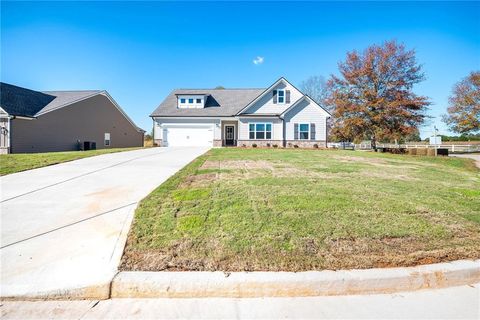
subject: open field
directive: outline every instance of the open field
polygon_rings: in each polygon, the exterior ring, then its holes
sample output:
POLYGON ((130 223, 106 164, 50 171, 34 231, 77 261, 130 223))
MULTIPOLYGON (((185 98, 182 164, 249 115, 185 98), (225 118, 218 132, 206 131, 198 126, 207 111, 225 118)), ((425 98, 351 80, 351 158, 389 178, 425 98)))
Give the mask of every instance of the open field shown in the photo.
POLYGON ((8 154, 0 155, 0 176, 23 171, 47 166, 65 162, 103 154, 140 149, 138 148, 112 148, 110 149, 104 149, 83 151, 56 152, 21 154, 8 154))
POLYGON ((136 213, 121 265, 122 270, 216 270, 231 271, 254 270, 287 271, 404 266, 480 257, 480 171, 471 159, 422 157, 347 151, 248 149, 214 149, 198 158, 167 181, 142 201, 136 213))

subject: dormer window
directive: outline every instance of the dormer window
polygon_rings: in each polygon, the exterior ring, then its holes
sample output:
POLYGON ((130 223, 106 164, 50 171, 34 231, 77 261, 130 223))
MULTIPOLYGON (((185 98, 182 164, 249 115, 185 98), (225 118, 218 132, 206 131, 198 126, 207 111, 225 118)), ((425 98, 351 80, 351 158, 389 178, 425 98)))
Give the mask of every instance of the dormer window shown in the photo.
POLYGON ((184 94, 180 95, 177 95, 177 107, 182 109, 191 108, 203 108, 205 107, 206 95, 187 95, 189 94, 183 95, 184 94))
POLYGON ((281 89, 282 90, 278 90, 278 104, 285 104, 285 90, 281 89))

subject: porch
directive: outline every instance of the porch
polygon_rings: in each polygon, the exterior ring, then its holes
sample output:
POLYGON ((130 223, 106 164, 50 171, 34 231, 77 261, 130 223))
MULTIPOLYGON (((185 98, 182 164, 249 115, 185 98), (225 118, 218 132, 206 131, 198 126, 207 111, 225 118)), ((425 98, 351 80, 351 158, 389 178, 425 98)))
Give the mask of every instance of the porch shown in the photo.
POLYGON ((224 147, 233 147, 237 146, 238 138, 239 134, 238 133, 239 128, 238 121, 236 120, 222 120, 220 125, 221 127, 221 146, 224 147))

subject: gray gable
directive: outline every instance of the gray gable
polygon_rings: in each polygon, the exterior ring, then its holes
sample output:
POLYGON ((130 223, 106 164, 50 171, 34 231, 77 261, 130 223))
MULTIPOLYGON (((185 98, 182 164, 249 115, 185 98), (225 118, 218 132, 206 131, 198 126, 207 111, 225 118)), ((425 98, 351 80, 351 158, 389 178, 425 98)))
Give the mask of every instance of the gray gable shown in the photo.
POLYGON ((234 116, 250 102, 260 95, 266 89, 178 89, 171 92, 150 116, 181 117, 187 117, 218 116, 223 117, 234 116), (207 97, 205 108, 195 109, 184 109, 177 108, 177 95, 185 95, 205 94, 207 97))

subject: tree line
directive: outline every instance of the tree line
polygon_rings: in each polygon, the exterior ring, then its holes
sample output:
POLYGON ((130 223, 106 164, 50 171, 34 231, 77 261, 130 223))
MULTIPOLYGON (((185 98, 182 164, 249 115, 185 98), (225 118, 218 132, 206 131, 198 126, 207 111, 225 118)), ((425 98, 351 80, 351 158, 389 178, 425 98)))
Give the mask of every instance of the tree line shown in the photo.
MULTIPOLYGON (((373 149, 380 142, 406 141, 419 140, 419 128, 428 119, 427 110, 431 104, 430 97, 418 95, 413 90, 415 85, 425 80, 426 76, 422 69, 422 65, 417 62, 415 50, 407 50, 404 44, 393 41, 388 41, 380 45, 372 45, 361 52, 355 50, 347 53, 345 60, 338 63, 339 76, 331 75, 327 81, 322 76, 312 76, 300 84, 302 90, 332 114, 329 124, 330 140, 343 141, 352 141, 371 140, 373 149)), ((472 135, 480 131, 480 71, 474 71, 454 86, 449 102, 447 113, 441 118, 451 130, 464 136, 472 135)))

